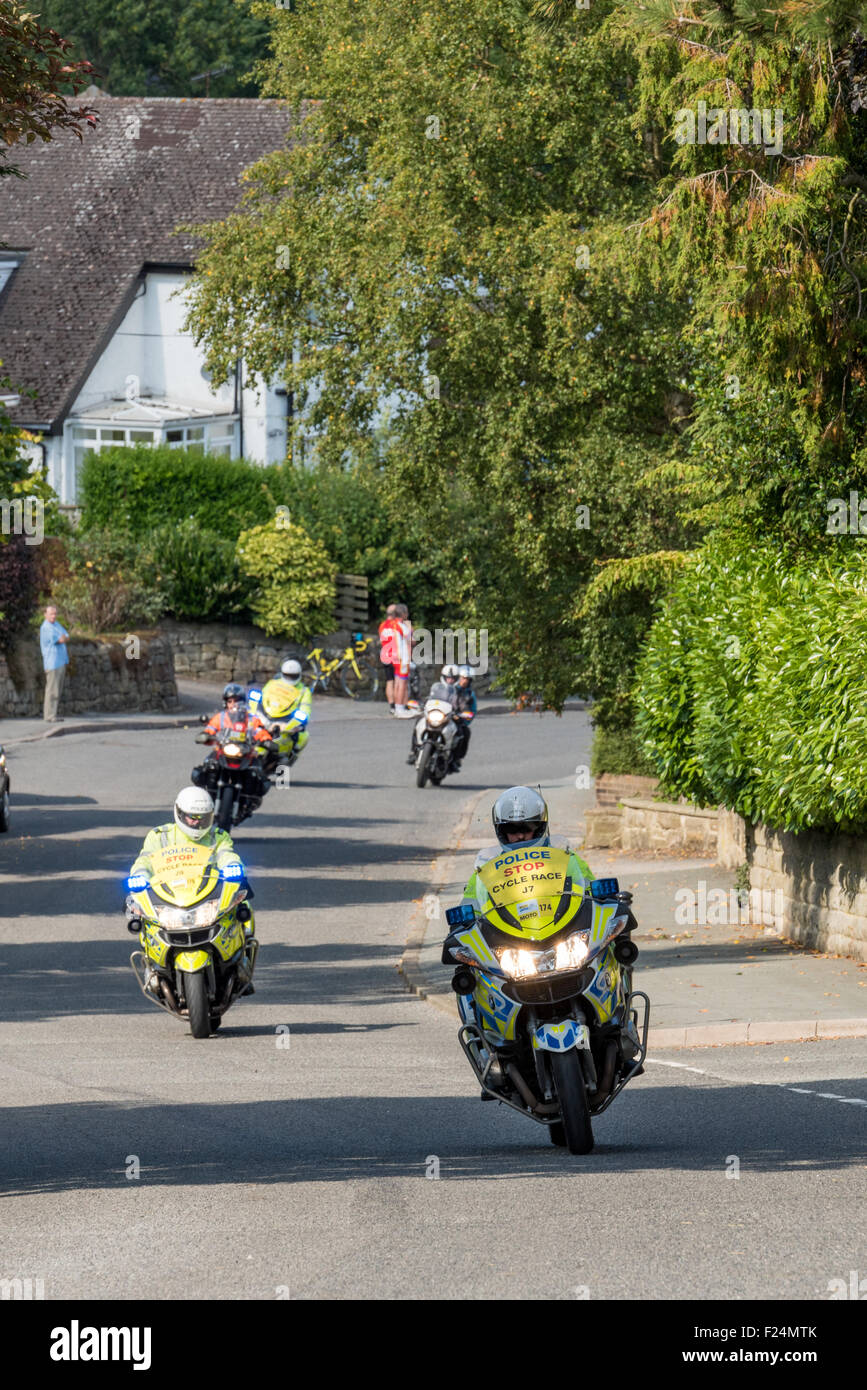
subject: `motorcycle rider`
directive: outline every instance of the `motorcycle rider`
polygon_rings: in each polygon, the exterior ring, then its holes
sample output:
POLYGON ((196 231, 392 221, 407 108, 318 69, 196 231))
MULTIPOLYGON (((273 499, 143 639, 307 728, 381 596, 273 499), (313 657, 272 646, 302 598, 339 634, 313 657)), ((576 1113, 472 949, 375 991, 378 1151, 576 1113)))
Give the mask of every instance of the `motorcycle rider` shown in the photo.
POLYGON ((462 761, 466 756, 470 739, 470 724, 477 712, 477 700, 472 686, 473 670, 469 665, 463 665, 458 668, 458 679, 456 689, 456 734, 452 748, 452 756, 451 771, 455 772, 460 771, 462 761))
POLYGON ((281 664, 280 673, 264 684, 259 702, 250 701, 250 709, 262 725, 274 732, 273 721, 280 720, 276 751, 267 753, 262 770, 268 774, 282 761, 291 768, 309 740, 309 722, 312 705, 312 692, 302 681, 302 666, 296 659, 288 658, 281 664), (263 717, 257 715, 258 709, 263 717))
MULTIPOLYGON (((187 786, 179 792, 174 802, 173 821, 158 826, 149 831, 130 871, 130 878, 140 873, 151 879, 153 871, 153 855, 170 847, 183 849, 191 844, 212 848, 210 860, 221 872, 229 866, 238 866, 241 874, 238 882, 247 889, 247 899, 253 899, 253 891, 247 882, 245 865, 235 849, 230 833, 215 827, 215 804, 209 793, 199 786, 187 786)), ((244 925, 245 936, 252 937, 255 933, 255 921, 251 910, 250 918, 244 925)), ((250 983, 244 993, 253 994, 253 987, 250 983)))
MULTIPOLYGON (((513 786, 502 793, 492 806, 492 821, 498 844, 478 852, 473 871, 464 890, 463 903, 472 903, 478 912, 482 911, 488 899, 488 893, 478 876, 479 871, 492 859, 500 855, 511 845, 519 844, 526 849, 551 846, 552 842, 549 832, 547 805, 540 792, 526 786, 513 786)), ((561 836, 556 838, 561 842, 555 846, 569 853, 568 871, 573 880, 582 876, 588 883, 595 877, 590 867, 561 836)))
MULTIPOLYGON (((248 710, 246 693, 243 686, 235 682, 229 682, 223 690, 223 710, 215 713, 194 740, 198 743, 213 744, 221 732, 234 729, 243 736, 249 734, 255 744, 261 745, 269 752, 274 752, 278 745, 272 741, 270 731, 258 716, 251 716, 248 710)), ((259 800, 254 803, 259 804, 271 785, 261 765, 250 767, 251 778, 247 790, 250 795, 259 800)), ((190 780, 198 786, 204 785, 208 778, 207 763, 193 767, 190 780)))
MULTIPOLYGON (((457 709, 457 682, 459 673, 458 666, 451 664, 446 664, 441 668, 440 681, 449 687, 449 693, 448 698, 454 709, 457 709)), ((407 764, 415 764, 419 747, 416 734, 417 724, 414 724, 411 741, 411 748, 406 760, 407 764)))

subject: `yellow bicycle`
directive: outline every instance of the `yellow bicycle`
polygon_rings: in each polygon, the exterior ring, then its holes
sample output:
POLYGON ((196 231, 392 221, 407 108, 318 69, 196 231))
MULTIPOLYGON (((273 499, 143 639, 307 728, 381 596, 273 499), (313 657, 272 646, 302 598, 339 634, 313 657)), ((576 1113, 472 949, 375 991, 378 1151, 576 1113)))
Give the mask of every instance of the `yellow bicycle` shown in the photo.
POLYGON ((316 648, 307 654, 302 672, 302 680, 312 692, 328 690, 332 679, 340 672, 340 683, 345 694, 351 698, 363 700, 374 698, 378 692, 380 680, 378 664, 369 651, 373 638, 364 638, 361 633, 354 633, 352 645, 330 657, 323 648, 316 648))

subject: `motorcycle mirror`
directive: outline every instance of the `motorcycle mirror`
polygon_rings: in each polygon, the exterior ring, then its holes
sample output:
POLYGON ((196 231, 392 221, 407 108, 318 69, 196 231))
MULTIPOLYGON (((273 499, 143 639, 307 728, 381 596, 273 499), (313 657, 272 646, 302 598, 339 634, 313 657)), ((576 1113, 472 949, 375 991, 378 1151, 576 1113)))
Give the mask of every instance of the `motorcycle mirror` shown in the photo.
POLYGON ((142 928, 142 919, 140 918, 131 917, 127 921, 127 929, 130 933, 138 935, 142 928))

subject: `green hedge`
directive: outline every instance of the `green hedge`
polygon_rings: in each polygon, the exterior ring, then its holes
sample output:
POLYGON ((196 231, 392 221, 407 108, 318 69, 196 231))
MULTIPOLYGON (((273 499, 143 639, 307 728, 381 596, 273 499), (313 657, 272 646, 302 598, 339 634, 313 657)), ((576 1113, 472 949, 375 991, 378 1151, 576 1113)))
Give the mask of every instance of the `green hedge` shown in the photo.
POLYGON ((141 446, 109 448, 85 458, 80 476, 81 531, 104 528, 135 533, 169 532, 188 523, 235 543, 243 530, 275 521, 300 525, 309 536, 323 544, 340 572, 367 576, 373 614, 394 598, 408 602, 415 623, 461 625, 453 619, 460 606, 460 579, 453 562, 408 523, 403 497, 391 495, 375 462, 363 461, 351 468, 305 467, 288 462, 265 467, 248 461, 217 458, 193 449, 141 446))
POLYGON ((656 768, 642 748, 641 741, 633 729, 610 730, 600 725, 595 725, 591 756, 591 774, 595 779, 604 774, 657 777, 656 768))
POLYGON ((274 502, 268 486, 279 470, 274 466, 267 468, 242 460, 231 460, 206 454, 196 449, 179 450, 164 446, 118 446, 87 455, 82 466, 79 484, 82 529, 103 528, 140 532, 175 526, 192 517, 199 526, 234 542, 244 528, 266 522, 274 516, 274 502))
POLYGON ((704 804, 723 804, 752 820, 783 828, 857 829, 867 825, 867 552, 861 543, 832 545, 816 556, 792 559, 773 547, 730 538, 709 543, 681 577, 652 629, 637 672, 638 729, 666 789, 704 804))

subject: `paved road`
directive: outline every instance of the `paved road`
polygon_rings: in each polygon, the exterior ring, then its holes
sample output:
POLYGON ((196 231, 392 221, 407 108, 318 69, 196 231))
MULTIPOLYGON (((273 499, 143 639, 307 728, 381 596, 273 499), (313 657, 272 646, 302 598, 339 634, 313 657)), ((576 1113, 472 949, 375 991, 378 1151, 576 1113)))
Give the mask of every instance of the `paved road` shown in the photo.
POLYGON ((522 779, 560 785, 590 756, 587 716, 490 715, 479 721, 464 775, 419 793, 402 758, 410 734, 382 710, 327 703, 290 791, 276 792, 238 837, 256 888, 261 953, 256 996, 233 1009, 220 1036, 201 1042, 141 999, 126 962, 131 945, 119 914, 122 879, 146 829, 163 819, 192 762, 192 731, 122 731, 21 745, 14 750, 15 833, 0 843, 2 895, 0 1069, 4 1105, 0 1189, 3 1200, 0 1276, 44 1279, 46 1298, 495 1298, 827 1298, 829 1281, 867 1267, 863 1236, 865 1107, 844 1103, 863 1096, 863 1040, 660 1054, 597 1124, 598 1149, 581 1159, 550 1147, 543 1131, 498 1106, 481 1104, 449 1018, 405 990, 397 973, 411 900, 424 893, 432 860, 446 848, 459 813, 480 789, 522 779))

